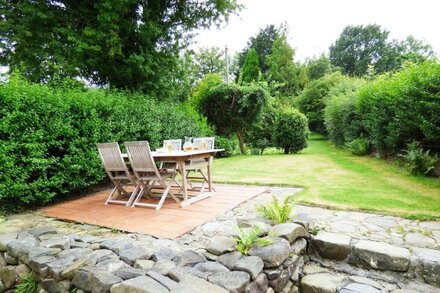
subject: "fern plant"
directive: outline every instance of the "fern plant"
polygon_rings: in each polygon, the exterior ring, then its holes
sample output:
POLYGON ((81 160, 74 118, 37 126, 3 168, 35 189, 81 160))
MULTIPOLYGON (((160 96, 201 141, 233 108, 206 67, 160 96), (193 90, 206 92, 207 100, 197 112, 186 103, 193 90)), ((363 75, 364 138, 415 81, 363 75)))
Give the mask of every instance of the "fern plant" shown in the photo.
POLYGON ((21 278, 20 284, 16 285, 15 292, 20 293, 36 293, 37 291, 38 284, 37 282, 32 275, 26 275, 21 278))
POLYGON ((287 196, 280 205, 279 199, 273 196, 271 202, 267 205, 263 205, 257 206, 256 211, 263 217, 271 220, 273 224, 279 224, 289 222, 291 218, 290 214, 294 207, 293 202, 293 196, 287 196))
POLYGON ((250 249, 253 244, 268 245, 272 243, 272 241, 268 239, 261 238, 262 234, 263 236, 263 231, 257 226, 252 226, 251 228, 243 230, 243 229, 238 228, 238 232, 239 232, 237 237, 235 237, 236 243, 236 248, 241 254, 246 255, 247 255, 250 249))

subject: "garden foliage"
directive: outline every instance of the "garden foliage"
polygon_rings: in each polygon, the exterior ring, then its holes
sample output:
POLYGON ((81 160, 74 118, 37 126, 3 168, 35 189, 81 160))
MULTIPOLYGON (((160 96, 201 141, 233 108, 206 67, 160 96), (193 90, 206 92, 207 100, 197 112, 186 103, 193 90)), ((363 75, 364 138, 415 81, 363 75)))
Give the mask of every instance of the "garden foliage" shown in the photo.
POLYGON ((44 85, 30 84, 13 75, 9 82, 0 84, 0 208, 10 211, 16 210, 23 206, 45 203, 80 192, 103 181, 105 175, 96 147, 96 143, 116 141, 120 143, 132 140, 148 140, 153 147, 159 147, 163 139, 205 135, 210 131, 205 122, 188 107, 159 102, 144 95, 94 89, 89 90, 61 88, 55 89, 44 85))
POLYGON ((420 142, 423 147, 439 152, 440 147, 440 65, 436 62, 426 62, 417 66, 411 66, 391 76, 385 76, 367 84, 360 89, 359 94, 358 110, 364 127, 374 148, 378 151, 381 156, 391 156, 406 148, 406 144, 414 140, 420 142))
POLYGON ((304 114, 300 113, 298 110, 294 109, 285 108, 276 113, 273 138, 275 146, 284 149, 284 154, 292 153, 296 153, 307 147, 307 141, 309 136, 309 132, 307 124, 307 119, 304 114))

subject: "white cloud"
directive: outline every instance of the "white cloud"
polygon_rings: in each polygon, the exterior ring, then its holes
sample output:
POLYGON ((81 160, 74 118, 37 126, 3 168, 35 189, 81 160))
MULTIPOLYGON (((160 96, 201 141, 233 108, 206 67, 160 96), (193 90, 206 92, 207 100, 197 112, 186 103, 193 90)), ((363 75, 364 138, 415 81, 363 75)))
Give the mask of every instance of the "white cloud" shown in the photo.
POLYGON ((350 25, 375 23, 390 31, 390 38, 402 39, 409 35, 425 41, 433 46, 436 52, 440 54, 440 19, 439 15, 440 7, 440 0, 420 0, 416 1, 402 0, 305 0, 299 1, 295 0, 241 0, 246 7, 239 15, 231 17, 229 23, 220 29, 214 28, 207 30, 201 31, 195 39, 194 47, 200 47, 217 46, 223 48, 226 44, 234 53, 242 50, 246 44, 249 37, 257 34, 259 30, 269 24, 281 25, 285 21, 290 28, 290 44, 297 50, 296 59, 302 59, 327 52, 330 44, 336 40, 345 26, 350 25))

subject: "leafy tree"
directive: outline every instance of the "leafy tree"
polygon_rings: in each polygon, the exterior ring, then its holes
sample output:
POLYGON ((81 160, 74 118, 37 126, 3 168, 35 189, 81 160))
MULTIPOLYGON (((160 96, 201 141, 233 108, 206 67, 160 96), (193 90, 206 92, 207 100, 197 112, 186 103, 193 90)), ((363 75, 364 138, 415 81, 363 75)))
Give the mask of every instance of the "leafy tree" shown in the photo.
POLYGON ((204 104, 205 100, 209 93, 211 89, 223 83, 223 79, 221 75, 213 73, 214 74, 209 74, 205 75, 203 79, 198 83, 189 99, 189 103, 193 106, 193 108, 202 113, 202 108, 204 104))
MULTIPOLYGON (((239 54, 238 59, 238 68, 241 68, 243 66, 247 52, 251 49, 255 49, 257 53, 260 67, 261 71, 265 74, 269 69, 266 63, 266 56, 270 55, 272 51, 273 42, 280 36, 280 30, 274 24, 268 25, 264 28, 259 30, 259 33, 255 37, 251 37, 248 42, 246 48, 239 54)), ((235 75, 238 77, 238 74, 235 75)))
POLYGON ((423 62, 429 59, 435 58, 435 54, 433 49, 431 45, 427 44, 422 41, 416 39, 412 36, 408 36, 407 38, 399 43, 399 48, 401 60, 403 62, 410 62, 418 64, 423 62))
POLYGON ((267 106, 263 109, 259 119, 255 121, 246 133, 246 141, 255 149, 259 149, 261 155, 264 151, 268 147, 273 146, 273 129, 275 118, 276 112, 276 108, 270 97, 267 106))
POLYGON ((201 103, 200 112, 207 117, 208 122, 213 124, 216 128, 217 132, 222 135, 227 135, 235 132, 239 140, 241 154, 245 154, 244 139, 244 135, 247 128, 257 120, 266 104, 268 99, 266 91, 262 88, 256 85, 246 86, 240 86, 228 84, 221 84, 211 89, 201 103))
POLYGON ((303 84, 303 83, 300 79, 300 68, 295 64, 293 60, 295 52, 293 48, 287 43, 287 38, 284 32, 280 37, 275 40, 272 47, 272 53, 266 57, 266 62, 268 66, 268 82, 275 86, 281 95, 286 96, 296 95, 300 90, 303 84))
POLYGON ((367 73, 368 65, 373 65, 378 73, 385 72, 397 67, 398 59, 398 52, 397 48, 387 41, 389 32, 383 29, 378 25, 359 25, 357 26, 347 26, 343 31, 335 43, 330 46, 330 56, 331 63, 335 66, 341 67, 344 73, 353 76, 361 76, 367 73))
POLYGON ((240 78, 242 83, 249 83, 257 81, 261 73, 260 67, 259 66, 257 53, 255 49, 251 49, 247 52, 246 56, 245 61, 241 69, 241 71, 240 78))
POLYGON ((295 100, 295 104, 301 112, 305 114, 308 119, 309 126, 310 130, 322 133, 326 132, 324 125, 324 111, 326 99, 332 87, 345 78, 338 72, 332 74, 324 76, 323 78, 316 80, 312 80, 295 100))
POLYGON ((307 125, 308 124, 306 116, 295 109, 291 108, 285 108, 277 113, 275 121, 274 132, 274 141, 276 146, 280 148, 284 149, 284 154, 296 153, 303 149, 307 147, 307 143, 309 132, 307 125))
POLYGON ((199 49, 199 51, 194 54, 194 60, 197 67, 198 72, 198 76, 197 76, 199 80, 203 78, 206 74, 211 74, 215 73, 224 75, 226 69, 224 57, 224 51, 217 47, 211 47, 209 48, 203 48, 199 49))
POLYGON ((235 0, 198 1, 194 0, 184 1, 138 0, 116 1, 105 0, 101 1, 71 0, 43 1, 21 1, 5 0, 0 3, 0 13, 2 21, 0 28, 0 64, 8 66, 12 70, 19 68, 28 79, 35 82, 46 82, 56 75, 85 78, 94 84, 132 90, 138 90, 163 96, 171 95, 174 87, 169 85, 175 80, 174 72, 177 66, 179 50, 187 45, 191 37, 191 31, 200 28, 207 28, 213 23, 218 25, 241 7, 235 0))
POLYGON ((313 80, 321 78, 327 74, 329 74, 336 70, 335 69, 333 65, 331 63, 328 57, 324 55, 322 55, 318 58, 316 58, 307 60, 306 65, 305 63, 307 76, 309 80, 313 80))

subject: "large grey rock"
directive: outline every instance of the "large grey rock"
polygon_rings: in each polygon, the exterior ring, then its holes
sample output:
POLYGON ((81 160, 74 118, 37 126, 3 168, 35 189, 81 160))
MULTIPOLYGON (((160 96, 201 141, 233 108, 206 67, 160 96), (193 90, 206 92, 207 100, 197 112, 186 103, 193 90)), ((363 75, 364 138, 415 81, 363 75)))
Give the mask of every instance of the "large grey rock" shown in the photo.
POLYGON ((224 254, 217 258, 216 261, 229 269, 233 269, 232 268, 238 260, 242 258, 244 256, 239 252, 235 251, 230 253, 224 254))
POLYGON ((67 280, 60 281, 56 281, 56 280, 51 278, 49 279, 44 279, 42 282, 42 286, 47 292, 56 293, 68 293, 70 292, 71 282, 67 280))
POLYGON ((44 256, 52 256, 54 257, 58 255, 61 251, 60 249, 56 248, 50 248, 36 247, 31 249, 27 255, 23 255, 20 259, 26 264, 30 263, 33 259, 44 256))
POLYGON ((291 243, 292 243, 297 239, 301 237, 309 237, 309 233, 305 230, 303 226, 293 223, 281 223, 283 224, 278 224, 272 227, 269 232, 269 235, 275 237, 280 237, 285 239, 291 243))
POLYGON ((232 237, 222 236, 214 236, 208 243, 206 247, 206 250, 216 255, 221 255, 235 250, 236 242, 232 237))
POLYGON ((48 264, 56 260, 55 256, 45 255, 44 256, 40 256, 34 257, 30 259, 29 264, 30 268, 41 276, 47 276, 49 272, 48 271, 48 264))
POLYGON ((0 268, 6 266, 6 264, 7 264, 5 259, 2 252, 1 254, 0 252, 0 268))
POLYGON ((176 287, 171 290, 170 293, 209 293, 227 293, 228 291, 221 287, 210 283, 202 279, 196 277, 190 276, 186 276, 183 280, 176 285, 176 287))
POLYGON ((247 256, 249 257, 244 257, 238 260, 235 264, 232 269, 238 271, 242 271, 246 272, 250 274, 253 281, 262 271, 264 266, 263 262, 259 257, 255 256, 247 256))
POLYGON ((131 267, 129 266, 124 262, 117 259, 108 259, 99 262, 95 265, 96 267, 105 271, 113 273, 123 268, 127 268, 131 267))
POLYGON ((124 281, 118 284, 112 285, 110 292, 113 293, 129 293, 127 292, 134 293, 165 293, 169 292, 168 289, 150 277, 145 276, 141 276, 136 278, 124 281))
POLYGON ((164 286, 169 290, 170 290, 176 287, 177 283, 169 278, 157 273, 153 271, 149 271, 148 273, 147 271, 147 275, 158 282, 164 286))
POLYGON ((170 248, 160 248, 160 249, 153 253, 152 259, 155 261, 168 260, 172 260, 181 252, 170 248))
POLYGON ((2 281, 3 285, 4 288, 7 289, 13 288, 18 278, 18 276, 15 270, 15 267, 13 266, 8 266, 0 268, 0 280, 2 281))
POLYGON ((103 239, 98 237, 97 237, 89 235, 73 235, 72 238, 72 240, 80 242, 89 243, 100 243, 106 240, 103 239))
POLYGON ((40 227, 35 227, 28 230, 28 232, 34 236, 34 237, 38 237, 42 235, 51 234, 57 234, 57 233, 56 229, 50 226, 38 226, 40 227))
POLYGON ((254 247, 249 250, 249 255, 256 256, 260 257, 263 261, 265 267, 270 268, 276 267, 282 264, 286 260, 290 253, 290 245, 288 241, 282 238, 276 237, 271 237, 272 244, 264 246, 258 246, 254 247))
POLYGON ((106 249, 111 250, 116 253, 117 253, 118 255, 121 250, 126 250, 134 247, 135 246, 134 241, 129 240, 115 239, 108 239, 110 240, 106 240, 100 243, 100 248, 102 249, 106 249))
POLYGON ((110 273, 100 269, 92 267, 85 267, 78 270, 73 279, 72 284, 81 289, 87 291, 91 291, 95 293, 100 293, 109 292, 110 289, 114 284, 122 282, 122 279, 110 273))
POLYGON ((414 254, 416 259, 416 270, 420 272, 427 283, 440 287, 440 251, 431 249, 423 248, 411 248, 414 254))
POLYGON ((230 292, 243 292, 246 286, 250 280, 250 276, 248 273, 239 271, 234 271, 230 272, 221 272, 215 273, 209 276, 208 277, 208 281, 212 283, 220 286, 226 289, 230 292))
POLYGON ((350 251, 350 247, 351 237, 345 235, 320 231, 312 240, 313 245, 315 246, 319 254, 323 257, 338 260, 343 260, 348 257, 350 251))
POLYGON ((303 238, 299 238, 291 244, 290 249, 291 254, 295 254, 297 255, 304 254, 307 248, 307 240, 303 238))
POLYGON ((10 256, 15 257, 22 259, 26 257, 32 249, 36 247, 38 245, 38 241, 32 236, 33 237, 29 237, 18 240, 19 239, 9 242, 6 247, 7 252, 10 256))
POLYGON ((119 253, 120 259, 130 265, 134 265, 135 261, 139 259, 142 259, 147 260, 151 258, 152 254, 152 252, 144 247, 135 246, 130 248, 120 250, 119 253))
POLYGON ((247 285, 244 290, 245 293, 265 293, 268 288, 268 282, 267 278, 265 274, 260 274, 255 280, 247 285))
POLYGON ((188 266, 193 266, 198 263, 207 261, 206 257, 201 254, 191 250, 187 250, 180 253, 173 260, 176 264, 176 266, 181 266, 179 267, 188 266))
POLYGON ((171 269, 175 268, 176 266, 174 262, 173 261, 165 260, 164 260, 154 263, 152 270, 162 275, 167 275, 171 269))
POLYGON ((65 250, 70 248, 70 240, 65 238, 60 238, 56 237, 58 238, 52 238, 47 240, 41 241, 39 245, 42 247, 51 248, 58 248, 62 250, 65 250))
POLYGON ((206 236, 210 237, 218 235, 227 236, 237 236, 238 232, 236 228, 236 224, 232 221, 217 221, 213 222, 209 222, 205 224, 202 226, 202 230, 206 236))
POLYGON ((124 280, 126 280, 134 278, 141 276, 145 276, 146 275, 146 271, 130 267, 123 267, 125 268, 120 268, 120 269, 114 272, 114 274, 124 280))
POLYGON ((411 232, 405 235, 405 242, 408 246, 427 247, 432 248, 430 247, 435 247, 436 241, 432 238, 426 235, 419 233, 413 232, 411 232))
POLYGON ((182 281, 185 277, 190 276, 192 276, 207 280, 208 276, 212 274, 211 272, 203 272, 196 269, 192 267, 178 267, 171 269, 168 274, 170 278, 178 282, 182 281))
POLYGON ((135 261, 134 267, 140 269, 147 271, 152 269, 155 263, 154 261, 150 260, 139 260, 139 259, 135 261))
POLYGON ((335 293, 341 286, 344 280, 343 276, 326 273, 320 273, 318 274, 308 275, 302 278, 300 286, 301 290, 301 293, 335 293))
POLYGON ((409 266, 410 260, 410 254, 408 249, 395 246, 393 246, 387 243, 371 241, 367 240, 360 240, 359 242, 353 245, 354 254, 361 264, 375 269, 385 270, 400 271, 407 271, 409 266))
POLYGON ((194 267, 196 269, 202 272, 212 273, 219 272, 227 272, 229 271, 228 268, 227 268, 219 263, 215 262, 207 261, 209 262, 204 262, 196 264, 194 267))
POLYGON ((0 234, 0 252, 4 252, 8 250, 6 248, 9 243, 17 239, 17 233, 3 233, 5 234, 0 234))
POLYGON ((51 277, 57 281, 61 280, 64 276, 61 274, 65 271, 76 261, 81 258, 87 258, 92 251, 92 250, 85 248, 73 248, 75 249, 70 249, 60 252, 56 260, 52 261, 53 262, 48 263, 48 267, 51 277))
POLYGON ((372 286, 366 284, 358 283, 350 283, 341 289, 339 292, 344 293, 381 293, 382 291, 377 289, 372 286))
POLYGON ((99 249, 92 252, 89 256, 89 260, 90 264, 96 264, 110 259, 115 260, 119 260, 119 256, 112 251, 110 250, 103 249, 99 249))

